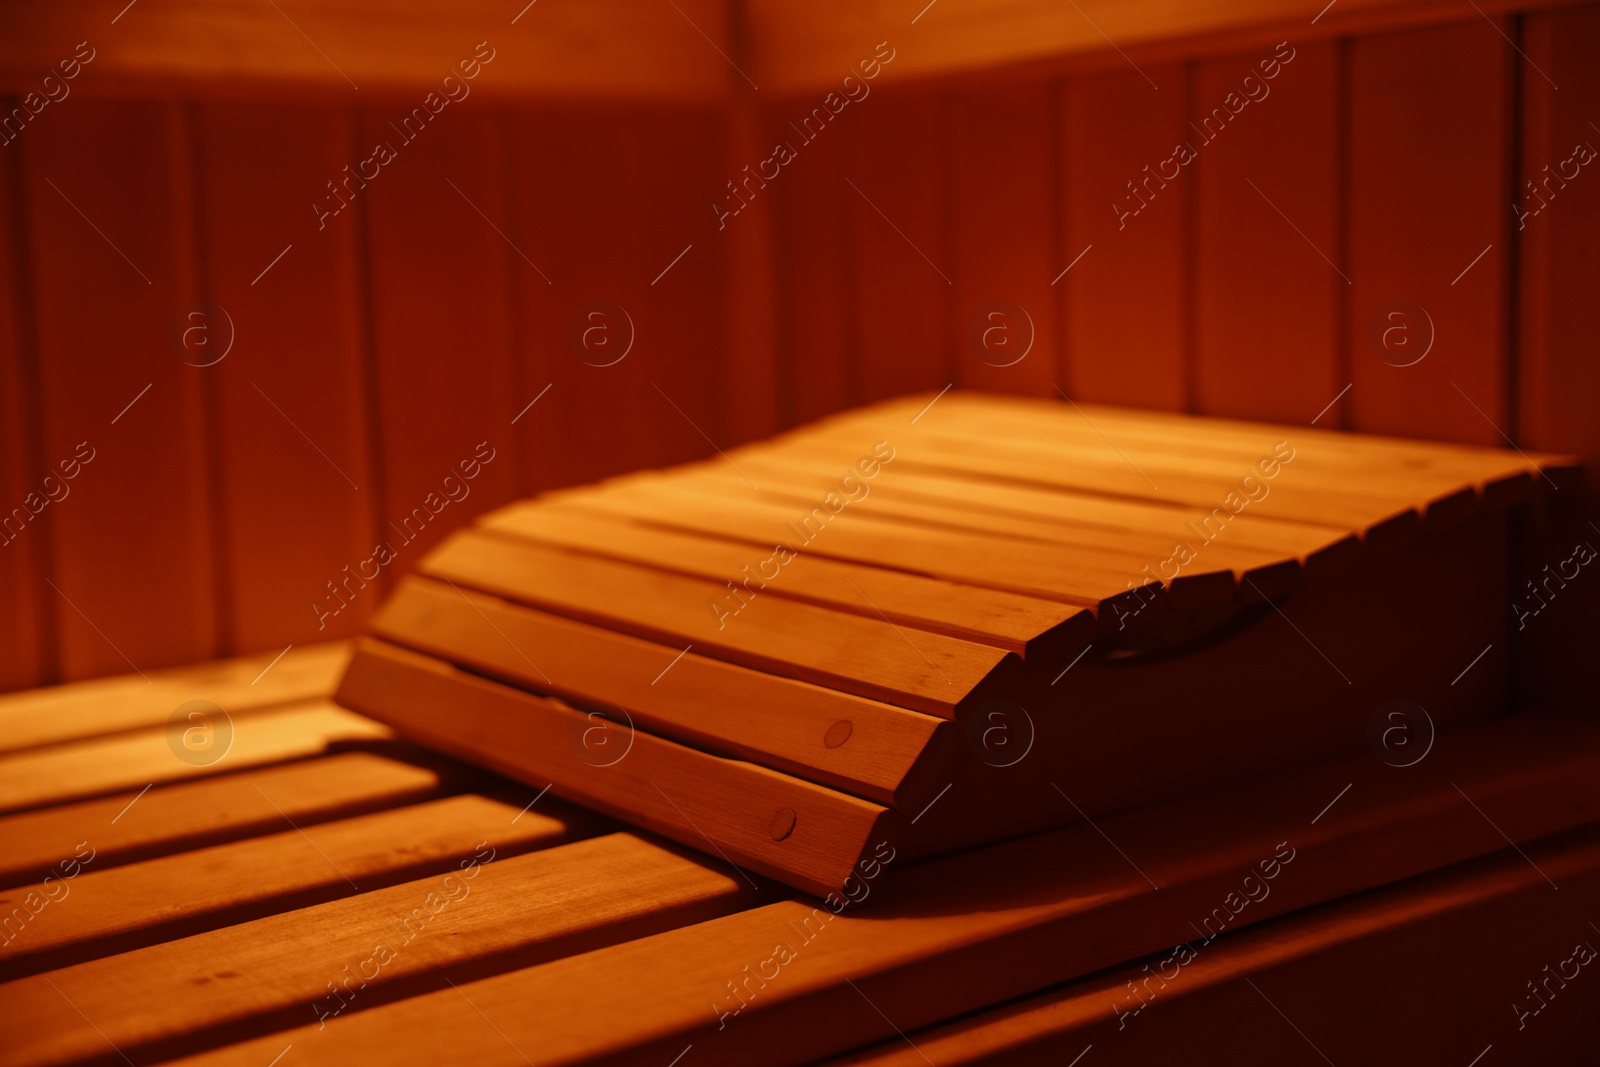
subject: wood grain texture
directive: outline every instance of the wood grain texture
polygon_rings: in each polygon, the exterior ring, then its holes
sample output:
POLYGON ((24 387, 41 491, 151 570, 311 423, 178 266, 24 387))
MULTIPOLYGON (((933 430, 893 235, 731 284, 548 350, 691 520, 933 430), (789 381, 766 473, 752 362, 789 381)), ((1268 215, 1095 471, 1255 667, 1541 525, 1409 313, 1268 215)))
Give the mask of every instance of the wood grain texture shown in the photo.
MULTIPOLYGON (((390 737, 387 728, 334 706, 324 698, 240 718, 232 723, 231 745, 218 760, 192 762, 177 755, 182 746, 183 724, 144 729, 33 749, 0 757, 0 810, 19 810, 131 789, 157 782, 170 782, 303 757, 324 751, 332 742, 369 741, 390 737)), ((219 720, 206 722, 213 744, 223 744, 224 724, 219 720)))
MULTIPOLYGON (((1208 509, 1219 504, 1250 469, 1218 466, 1201 469, 1185 458, 1176 467, 1150 462, 1146 470, 1113 448, 1085 453, 1010 435, 980 443, 925 432, 903 440, 895 461, 906 469, 958 474, 971 480, 1012 482, 1208 509)), ((1420 527, 1419 501, 1405 493, 1374 485, 1340 487, 1287 484, 1290 491, 1266 499, 1279 501, 1269 509, 1277 518, 1362 532, 1370 540, 1376 534, 1399 541, 1420 527)), ((848 428, 841 434, 821 430, 795 451, 809 458, 847 463, 860 432, 848 428)), ((1117 556, 1116 546, 1103 546, 1097 553, 1108 559, 1117 556)), ((1119 566, 1132 562, 1134 575, 1143 561, 1128 555, 1119 566)), ((966 566, 992 565, 968 560, 966 566)))
MULTIPOLYGON (((1054 658, 1075 655, 1095 631, 1090 611, 1004 591, 952 584, 921 576, 808 555, 799 566, 784 565, 782 582, 763 583, 760 573, 755 573, 753 589, 868 617, 888 617, 891 621, 1012 651, 1023 656, 1054 658)), ((715 511, 698 507, 674 514, 685 533, 652 525, 666 516, 647 501, 632 501, 612 494, 543 501, 535 508, 518 509, 513 520, 493 527, 559 546, 714 579, 744 581, 744 568, 752 566, 750 545, 763 545, 753 538, 741 544, 715 511)), ((754 564, 760 572, 767 557, 754 564)))
POLYGON ((749 764, 719 758, 553 700, 541 698, 464 673, 443 662, 364 638, 352 667, 337 695, 340 702, 390 723, 408 737, 475 762, 699 849, 707 843, 729 863, 766 873, 820 896, 837 893, 869 845, 893 832, 895 820, 881 806, 749 764), (452 713, 446 728, 440 717, 445 707, 452 713), (626 773, 610 773, 625 759, 626 773))
POLYGON ((737 908, 751 892, 738 878, 627 834, 614 834, 502 860, 492 842, 430 877, 10 982, 0 1015, 9 1031, 23 1035, 0 1052, 0 1063, 62 1064, 100 1055, 108 1040, 131 1054, 168 1055, 221 1039, 333 1015, 347 1008, 445 984, 445 974, 481 974, 589 950, 715 916, 737 908), (209 987, 202 999, 188 994, 196 985, 209 987))
POLYGON ((314 1038, 310 1026, 218 1051, 192 1062, 246 1065, 293 1042, 310 1063, 343 1063, 353 1050, 380 1044, 408 1062, 427 1062, 426 1034, 450 1032, 456 1050, 493 1061, 657 1063, 691 1044, 721 1059, 795 1065, 918 1027, 1192 938, 1191 920, 1238 894, 1242 873, 1272 860, 1270 891, 1227 922, 1229 933, 1312 903, 1504 849, 1504 839, 1463 799, 1452 781, 1515 839, 1583 824, 1598 811, 1586 782, 1597 759, 1593 731, 1555 732, 1525 747, 1502 727, 1484 731, 1425 775, 1401 778, 1366 755, 1100 822, 1117 849, 1086 825, 924 865, 902 874, 875 908, 833 917, 808 903, 787 901, 461 987, 478 1011, 495 1021, 501 1035, 457 1024, 470 1017, 456 992, 438 993, 340 1019, 314 1038), (1492 769, 1507 759, 1552 771, 1541 786, 1492 769), (772 977, 745 985, 744 968, 780 956, 786 961, 772 977), (1307 823, 1353 773, 1359 782, 1327 818, 1307 823), (1557 735, 1568 739, 1558 772, 1541 747, 1557 735), (655 975, 669 962, 677 981, 664 990, 655 975), (551 1009, 537 1016, 520 1009, 532 999, 551 1009), (1554 810, 1583 797, 1579 810, 1554 810))
MULTIPOLYGON (((1139 571, 1146 560, 1130 549, 1104 543, 1045 547, 1035 544, 1011 544, 987 534, 897 520, 868 508, 822 530, 826 538, 812 528, 817 523, 806 503, 776 492, 731 497, 725 482, 698 488, 689 478, 662 485, 630 484, 623 493, 652 498, 656 509, 667 521, 685 506, 711 508, 744 538, 759 540, 763 533, 801 531, 808 539, 795 549, 1040 598, 1094 607, 1099 614, 1129 591, 1153 580, 1139 571)), ((1170 591, 1185 603, 1201 604, 1227 598, 1234 591, 1228 572, 1209 567, 1178 578, 1170 591)), ((849 462, 848 445, 837 451, 826 445, 815 455, 816 464, 842 466, 849 462)), ((920 460, 935 455, 930 448, 909 452, 920 460)), ((973 465, 986 465, 991 475, 997 465, 979 457, 973 465)), ((825 506, 817 503, 815 510, 827 516, 825 506)), ((802 540, 792 536, 784 543, 802 540)))
POLYGON ((464 778, 460 768, 441 768, 442 761, 409 763, 371 753, 350 752, 256 769, 248 775, 225 775, 157 785, 141 795, 140 789, 6 816, 0 821, 1 884, 11 887, 39 878, 74 852, 74 845, 92 838, 97 868, 172 854, 278 830, 286 818, 303 827, 435 797, 464 778))
MULTIPOLYGON (((979 482, 969 493, 942 500, 896 494, 893 485, 880 485, 872 509, 876 515, 899 523, 972 533, 987 538, 1009 538, 1023 543, 1017 549, 1025 553, 1038 552, 1035 543, 1096 547, 1108 544, 1104 528, 1076 527, 1010 515, 991 515, 971 507, 974 498, 985 496, 987 487, 979 482)), ((783 496, 800 508, 828 490, 830 472, 817 475, 824 467, 809 467, 803 461, 792 465, 766 460, 751 461, 742 457, 741 466, 762 477, 770 493, 783 496)), ((1276 581, 1267 572, 1286 569, 1284 593, 1298 588, 1292 576, 1298 568, 1283 568, 1283 554, 1244 546, 1223 545, 1208 562, 1231 569, 1242 580, 1247 574, 1252 581, 1276 581)), ((1140 555, 1166 555, 1172 548, 1171 538, 1162 533, 1126 530, 1114 540, 1117 548, 1140 555)), ((725 478, 714 468, 710 468, 710 477, 725 478)))
MULTIPOLYGON (((301 829, 292 826, 279 833, 98 871, 92 858, 55 903, 73 902, 0 946, 0 976, 7 980, 109 956, 453 870, 457 864, 492 839, 497 856, 506 857, 583 836, 594 823, 576 812, 553 816, 562 806, 552 802, 542 812, 519 812, 519 806, 536 798, 532 792, 513 801, 462 795, 301 829)), ((26 885, 0 895, 0 915, 13 915, 37 887, 26 885)))
MULTIPOLYGON (((955 394, 941 415, 922 424, 908 440, 958 439, 981 454, 1006 437, 1048 454, 1100 461, 1118 460, 1142 470, 1211 473, 1227 481, 1266 462, 1269 479, 1282 472, 1269 453, 1274 448, 1290 458, 1301 493, 1310 487, 1333 494, 1352 494, 1412 503, 1433 523, 1449 524, 1473 513, 1478 506, 1501 507, 1530 501, 1542 491, 1558 489, 1574 458, 1502 448, 1469 447, 1363 435, 1359 437, 1304 426, 1188 417, 1094 404, 1017 403, 989 397, 955 394)), ((842 430, 859 422, 869 424, 888 412, 871 410, 837 416, 829 424, 842 430)), ((900 406, 903 411, 916 406, 913 398, 900 406)))
POLYGON ((274 663, 277 653, 254 655, 149 673, 148 677, 125 675, 0 696, 0 752, 19 750, 166 724, 176 707, 191 699, 209 699, 234 715, 318 697, 331 691, 348 662, 351 649, 345 641, 303 646, 274 663))
POLYGON ((724 594, 723 585, 465 530, 428 556, 422 573, 577 619, 597 623, 670 646, 678 642, 693 643, 706 655, 947 718, 968 701, 986 678, 1015 668, 1015 658, 1001 650, 926 631, 909 637, 889 623, 835 612, 777 598, 752 605, 748 614, 731 621, 710 609, 724 594))
POLYGON ((747 760, 882 803, 890 803, 938 728, 937 719, 818 687, 523 608, 494 597, 412 577, 405 582, 375 620, 374 633, 391 641, 511 681, 518 686, 585 704, 620 708, 644 729, 709 752, 747 760), (524 657, 524 648, 536 650, 543 667, 524 657), (835 743, 840 722, 849 728, 845 741, 835 743))

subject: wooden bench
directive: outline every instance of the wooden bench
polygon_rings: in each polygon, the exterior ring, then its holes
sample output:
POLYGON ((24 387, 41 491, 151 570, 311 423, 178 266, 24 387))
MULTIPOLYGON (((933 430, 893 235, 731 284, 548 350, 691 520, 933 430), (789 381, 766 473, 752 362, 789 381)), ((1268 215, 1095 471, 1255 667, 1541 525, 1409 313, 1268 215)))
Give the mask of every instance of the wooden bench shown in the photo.
POLYGON ((1506 639, 1506 510, 1572 478, 1567 460, 1295 430, 1292 454, 1274 452, 1273 428, 958 395, 881 404, 706 463, 555 494, 491 514, 432 553, 382 610, 374 638, 0 697, 0 1064, 458 1062, 684 1064, 1148 1062, 1151 1056, 1253 1050, 1269 1062, 1450 1062, 1566 1055, 1595 1022, 1582 973, 1599 937, 1587 909, 1600 880, 1600 725, 1558 709, 1522 710, 1480 638, 1506 639), (1145 561, 1216 500, 1228 516, 1190 563, 1141 581, 1145 561), (802 548, 718 613, 711 598, 766 554, 772 520, 785 517, 802 548), (1373 695, 1420 685, 1431 711, 1397 742, 1373 695), (1417 636, 1414 616, 1368 599, 1385 588, 1423 599, 1440 635, 1417 636), (1156 610, 1107 627, 1128 588, 1156 610), (1018 719, 994 722, 993 704, 1034 708, 1025 749, 1018 719))

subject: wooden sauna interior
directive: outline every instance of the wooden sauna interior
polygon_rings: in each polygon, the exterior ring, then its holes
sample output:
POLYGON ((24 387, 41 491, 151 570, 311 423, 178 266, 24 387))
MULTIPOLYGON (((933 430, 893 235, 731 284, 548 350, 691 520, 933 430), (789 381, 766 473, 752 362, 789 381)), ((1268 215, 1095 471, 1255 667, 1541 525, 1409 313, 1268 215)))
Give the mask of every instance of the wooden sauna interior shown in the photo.
POLYGON ((1557 0, 246 0, 10 0, 0 14, 0 1064, 195 1063, 933 1064, 1218 1062, 1227 1048, 1264 1063, 1572 1063, 1593 1048, 1595 990, 1562 969, 1589 963, 1600 874, 1600 730, 1593 722, 1600 517, 1581 471, 1600 462, 1600 3, 1557 0), (780 522, 890 461, 895 465, 757 609, 724 632, 716 596, 780 522), (1189 571, 1128 577, 1230 488, 1273 478, 1274 510, 1254 509, 1189 571), (1426 747, 1395 755, 1380 716, 1398 696, 1428 704, 1426 747), (225 746, 196 755, 182 716, 198 696, 226 722, 225 746), (984 727, 998 705, 1028 721, 1026 747, 995 751, 984 727), (628 718, 622 755, 597 759, 589 734, 612 708, 628 718), (480 904, 446 910, 431 885, 470 878, 480 904))
MULTIPOLYGON (((1600 181, 1578 162, 1600 142, 1600 6, 1350 0, 1328 5, 1242 0, 1212 5, 945 1, 920 5, 540 0, 519 12, 476 0, 439 9, 395 1, 203 5, 174 0, 59 5, 26 0, 0 14, 6 122, 0 153, 0 497, 9 520, 0 554, 0 686, 16 689, 356 634, 395 581, 449 530, 518 495, 699 457, 856 404, 947 385, 1582 455, 1600 460, 1600 373, 1593 313, 1600 290, 1600 181), (482 441, 495 459, 372 583, 329 589, 482 441), (625 359, 607 368, 581 363, 568 343, 573 317, 592 300, 624 307, 637 336, 625 359), (990 300, 1025 308, 1036 337, 1020 363, 991 367, 967 343, 971 318, 990 300), (1437 337, 1422 362, 1400 368, 1371 344, 1373 319, 1395 300, 1425 308, 1437 337), (226 359, 199 369, 175 356, 173 324, 200 300, 226 311, 235 335, 226 359), (400 120, 477 48, 476 77, 418 132, 400 120), (94 455, 38 515, 14 511, 81 447, 94 455), (397 157, 344 198, 329 189, 386 139, 397 157), (810 117, 854 70, 854 95, 824 124, 810 117), (795 153, 770 182, 747 181, 783 140, 795 153), (1150 180, 1186 139, 1198 154, 1171 181, 1150 180), (1212 111, 1247 90, 1255 95, 1222 126, 1212 111)), ((1550 639, 1527 684, 1571 675, 1572 654, 1550 639)), ((1548 612, 1592 618, 1596 591, 1577 582, 1548 612)), ((1558 557, 1527 539, 1523 579, 1558 557)))

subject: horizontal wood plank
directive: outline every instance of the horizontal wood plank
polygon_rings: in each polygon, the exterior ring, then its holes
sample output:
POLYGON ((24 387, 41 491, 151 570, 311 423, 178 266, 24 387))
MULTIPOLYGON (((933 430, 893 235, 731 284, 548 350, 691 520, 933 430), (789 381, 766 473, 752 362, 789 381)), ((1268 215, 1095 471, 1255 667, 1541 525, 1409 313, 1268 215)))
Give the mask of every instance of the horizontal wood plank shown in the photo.
MULTIPOLYGON (((186 731, 203 727, 148 728, 102 738, 87 739, 0 756, 0 811, 10 811, 87 798, 96 795, 285 761, 323 752, 334 742, 381 741, 393 735, 380 724, 340 709, 323 698, 243 717, 231 723, 231 744, 218 758, 181 756, 186 731)), ((207 723, 211 744, 222 745, 229 739, 221 719, 207 723)))
POLYGON ((633 727, 461 672, 442 662, 375 641, 363 640, 338 696, 341 702, 384 720, 408 736, 572 800, 700 849, 707 845, 727 860, 824 896, 839 889, 870 841, 894 833, 895 817, 882 806, 747 763, 724 759, 668 741, 633 727))
POLYGON ((1594 820, 1600 803, 1589 784, 1600 765, 1600 740, 1592 726, 1546 721, 1525 733, 1504 723, 1457 737, 1453 750, 1401 777, 1366 754, 1185 800, 919 866, 865 892, 886 894, 871 910, 834 916, 805 902, 787 901, 463 986, 470 1009, 451 991, 339 1019, 318 1035, 311 1026, 197 1057, 193 1064, 257 1065, 292 1042, 307 1064, 337 1064, 378 1047, 399 1063, 428 1064, 448 1039, 452 1054, 496 1063, 667 1063, 688 1045, 728 1061, 800 1065, 1162 949, 1194 936, 1190 922, 1222 909, 1229 933, 1306 906, 1505 849, 1505 839, 1527 840, 1594 820), (1330 814, 1316 817, 1343 782, 1352 790, 1330 814), (1247 875, 1271 870, 1264 894, 1243 882, 1247 875), (479 1014, 495 1022, 495 1030, 465 1024, 479 1014))
POLYGON ((142 0, 132 12, 111 1, 93 3, 93 19, 82 8, 64 9, 42 0, 11 4, 0 44, 0 87, 27 92, 87 35, 94 55, 82 84, 88 91, 243 98, 299 96, 353 103, 376 96, 402 96, 419 104, 427 91, 461 93, 456 85, 497 97, 587 98, 710 101, 722 97, 732 76, 701 32, 730 49, 727 8, 709 0, 680 0, 681 14, 669 6, 621 0, 578 6, 495 5, 484 0, 468 0, 443 8, 347 0, 325 3, 291 0, 262 5, 245 2, 197 3, 192 0, 142 0), (493 56, 464 83, 458 61, 493 56), (446 75, 456 76, 455 85, 442 85, 446 75))
POLYGON ((588 950, 707 919, 742 906, 751 892, 738 877, 627 834, 614 834, 501 860, 492 841, 474 851, 457 870, 13 981, 0 1001, 0 1023, 13 1038, 0 1048, 0 1064, 65 1064, 103 1055, 108 1043, 145 1061, 240 1034, 322 1018, 421 988, 446 988, 446 974, 461 978, 588 950))
POLYGON ((735 619, 715 611, 729 593, 722 585, 466 530, 453 536, 427 557, 420 569, 423 574, 666 644, 692 644, 707 655, 947 718, 969 701, 985 680, 1017 668, 1016 657, 1000 650, 925 631, 907 631, 887 623, 775 598, 755 601, 735 619))
POLYGON ((159 785, 0 818, 0 886, 9 887, 40 878, 73 853, 77 842, 94 848, 97 869, 274 831, 287 819, 301 827, 437 797, 467 777, 460 767, 406 762, 359 750, 258 769, 247 775, 227 775, 159 785))
MULTIPOLYGON (((770 93, 822 92, 870 55, 872 43, 888 37, 898 48, 892 71, 900 79, 948 78, 1013 65, 1125 70, 1133 61, 1143 65, 1167 59, 1217 54, 1289 35, 1296 43, 1385 28, 1477 20, 1478 13, 1445 0, 1344 0, 1320 17, 1316 9, 1288 8, 1279 0, 1230 0, 1202 5, 1169 0, 1133 5, 1107 0, 1087 0, 1066 11, 1045 0, 943 0, 920 11, 886 0, 795 6, 779 0, 750 0, 751 76, 770 93)), ((1556 6, 1579 0, 1483 0, 1474 6, 1488 14, 1556 6)))
POLYGON ((192 699, 207 699, 233 715, 323 696, 332 691, 350 658, 348 642, 329 642, 276 652, 147 672, 147 676, 125 675, 0 695, 0 753, 71 740, 164 725, 177 707, 192 699))
POLYGON ((304 828, 284 824, 282 832, 104 870, 87 863, 77 877, 0 893, 0 918, 22 918, 21 927, 0 940, 0 981, 156 944, 436 874, 450 873, 480 846, 492 841, 498 855, 507 856, 585 836, 597 821, 550 799, 541 811, 521 809, 537 795, 531 789, 514 801, 465 794, 304 828))
POLYGON ((706 751, 747 760, 885 804, 892 802, 941 723, 933 717, 777 676, 534 611, 483 593, 466 594, 441 583, 412 578, 405 580, 374 621, 374 633, 391 641, 509 681, 521 688, 562 697, 592 706, 620 708, 643 729, 706 751), (523 649, 536 650, 538 664, 524 656, 523 649))

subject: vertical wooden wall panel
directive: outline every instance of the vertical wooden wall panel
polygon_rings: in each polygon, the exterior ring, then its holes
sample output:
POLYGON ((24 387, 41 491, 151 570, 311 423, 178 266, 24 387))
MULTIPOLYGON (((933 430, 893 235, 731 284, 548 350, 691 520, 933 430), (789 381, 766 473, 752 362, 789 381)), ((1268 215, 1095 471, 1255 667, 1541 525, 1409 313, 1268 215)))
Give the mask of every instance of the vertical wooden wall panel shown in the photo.
POLYGON ((1183 67, 1170 66, 1090 75, 1069 81, 1065 93, 1066 245, 1057 272, 1082 255, 1056 286, 1065 289, 1068 365, 1063 386, 1073 398, 1181 411, 1190 394, 1186 359, 1186 200, 1196 176, 1183 168, 1174 180, 1163 180, 1156 169, 1181 144, 1197 139, 1186 123, 1186 81, 1183 67))
POLYGON ((206 492, 209 448, 202 409, 202 378, 210 371, 180 362, 168 334, 198 294, 193 262, 192 191, 185 116, 177 105, 108 103, 84 99, 43 116, 26 130, 26 166, 42 396, 42 459, 52 467, 80 449, 94 458, 77 473, 70 496, 46 509, 53 541, 54 581, 63 602, 58 612, 61 673, 70 679, 205 659, 216 650, 217 625, 206 492))
POLYGON ((914 391, 942 389, 951 382, 950 371, 958 339, 951 336, 952 256, 944 241, 943 166, 943 114, 938 97, 930 93, 869 96, 849 131, 855 143, 846 176, 860 191, 848 187, 847 216, 855 255, 856 349, 860 363, 858 374, 863 402, 914 391))
POLYGON ((967 92, 954 99, 949 117, 954 147, 946 162, 953 174, 953 288, 959 384, 973 388, 1053 396, 1061 352, 1059 294, 1050 281, 1062 267, 1056 137, 1059 121, 1055 88, 1049 84, 967 92), (1031 324, 1019 322, 1015 311, 993 307, 999 302, 1022 308, 1031 324), (1014 351, 1031 338, 1031 348, 1014 351))
POLYGON ((1376 36, 1353 41, 1351 62, 1350 255, 1347 271, 1353 283, 1348 333, 1353 388, 1347 397, 1356 430, 1501 445, 1508 421, 1504 368, 1509 211, 1507 127, 1514 51, 1498 30, 1509 31, 1509 21, 1477 19, 1453 26, 1376 36), (1430 319, 1434 339, 1424 358, 1407 366, 1426 339, 1430 319), (1392 343, 1385 349, 1381 339, 1387 329, 1392 343))
POLYGON ((550 280, 523 270, 517 292, 524 324, 523 376, 528 400, 549 384, 551 392, 519 421, 519 434, 544 486, 588 481, 637 467, 665 464, 712 453, 708 438, 722 446, 729 444, 723 428, 719 321, 716 304, 724 247, 712 227, 710 175, 717 126, 704 114, 526 114, 512 118, 513 236, 550 280))
MULTIPOLYGON (((636 237, 624 229, 615 234, 614 243, 621 248, 635 243, 639 250, 637 265, 624 260, 628 274, 618 282, 640 308, 641 330, 636 355, 623 365, 632 405, 624 415, 636 428, 628 452, 614 457, 606 475, 646 466, 672 464, 712 454, 712 447, 673 405, 680 407, 720 446, 726 447, 725 406, 738 400, 724 393, 720 294, 725 246, 716 236, 707 203, 720 177, 716 163, 721 127, 714 111, 648 111, 640 117, 641 180, 630 184, 640 220, 636 237)), ((596 209, 598 219, 608 217, 603 204, 596 209)))
MULTIPOLYGON (((773 198, 763 198, 737 216, 714 222, 715 240, 721 241, 724 267, 724 348, 727 406, 723 419, 729 441, 738 444, 771 434, 778 426, 778 377, 776 323, 775 211, 773 198)), ((729 194, 727 185, 746 163, 766 158, 774 146, 767 144, 760 107, 738 85, 726 119, 721 160, 723 168, 712 195, 719 201, 729 194)), ((716 219, 708 202, 708 216, 716 219)))
POLYGON ((565 340, 564 300, 558 299, 557 279, 564 281, 566 262, 548 220, 556 204, 561 213, 572 214, 581 191, 556 187, 552 154, 566 147, 557 137, 558 124, 532 110, 514 109, 499 117, 507 170, 507 218, 502 227, 513 246, 509 262, 511 317, 515 347, 511 439, 518 456, 519 492, 526 494, 566 483, 565 465, 575 450, 569 443, 559 409, 571 401, 572 359, 565 340))
POLYGON ((385 110, 363 116, 361 145, 391 144, 396 156, 361 193, 369 222, 373 324, 383 449, 385 525, 377 531, 394 549, 398 558, 386 569, 389 582, 406 571, 446 533, 516 494, 518 455, 512 446, 514 407, 506 238, 502 235, 507 215, 503 145, 493 136, 492 115, 474 111, 471 97, 442 111, 409 140, 385 110), (462 481, 459 464, 493 456, 472 481, 462 481), (467 495, 458 501, 446 495, 451 485, 463 486, 467 495))
POLYGON ((1198 126, 1219 107, 1229 118, 1192 166, 1197 187, 1194 268, 1196 400, 1203 413, 1298 423, 1315 418, 1346 384, 1338 378, 1341 290, 1349 287, 1335 258, 1339 255, 1337 175, 1338 45, 1325 43, 1296 47, 1285 66, 1270 48, 1197 64, 1190 118, 1198 126))
MULTIPOLYGON (((1524 446, 1581 454, 1589 465, 1591 487, 1600 452, 1600 330, 1594 317, 1600 288, 1600 132, 1594 125, 1600 122, 1600 7, 1592 6, 1526 16, 1523 46, 1530 63, 1522 68, 1523 108, 1519 183, 1511 201, 1520 254, 1518 268, 1519 332, 1516 369, 1520 419, 1516 434, 1524 446)), ((1522 681, 1532 697, 1562 707, 1593 708, 1597 701, 1592 674, 1594 620, 1600 611, 1600 585, 1573 571, 1577 545, 1600 546, 1600 520, 1593 494, 1553 493, 1539 523, 1524 541, 1512 577, 1513 592, 1525 613, 1513 629, 1524 650, 1522 681)))
MULTIPOLYGON (((410 142, 389 125, 399 105, 356 118, 329 106, 175 105, 78 100, 31 123, 0 167, 9 223, 0 288, 0 507, 13 507, 84 440, 96 457, 0 556, 0 687, 142 668, 355 630, 387 583, 447 529, 514 494, 692 458, 853 403, 950 384, 1115 402, 1291 421, 1310 418, 1353 380, 1330 424, 1419 436, 1577 451, 1599 463, 1600 335, 1591 322, 1600 258, 1600 192, 1575 145, 1600 146, 1599 6, 1307 45, 1217 134, 1199 128, 1272 46, 1220 59, 989 86, 872 87, 720 229, 713 208, 814 100, 702 110, 585 106, 497 111, 475 99, 451 105, 410 142), (977 359, 966 338, 974 312, 989 299, 1025 306, 1037 334, 1026 359, 1003 369, 977 359), (574 315, 597 299, 626 308, 634 339, 625 360, 599 368, 573 351, 574 315), (199 299, 232 315, 236 346, 216 367, 186 366, 173 334, 199 299), (400 550, 395 564, 321 632, 309 602, 385 538, 400 550), (484 439, 498 450, 464 501, 447 503, 414 545, 386 523, 446 497, 443 478, 484 439), (310 205, 381 139, 396 153, 321 230, 310 205), (1425 308, 1435 341, 1420 363, 1380 343, 1388 305, 1400 300, 1425 308), (1544 191, 1511 188, 1514 135, 1522 173, 1544 191), (1196 157, 1162 176, 1179 143, 1196 157)), ((1408 307, 1402 326, 1421 345, 1424 325, 1408 307)))
MULTIPOLYGON (((23 315, 28 315, 29 273, 23 229, 26 210, 19 189, 21 150, 15 143, 0 147, 0 636, 0 690, 38 685, 48 677, 50 655, 41 620, 41 592, 53 595, 41 579, 48 556, 47 528, 33 528, 33 511, 60 480, 61 470, 43 467, 38 455, 29 336, 23 315), (48 488, 42 480, 47 473, 55 479, 48 488)), ((14 101, 0 98, 0 104, 14 105, 14 101)))
POLYGON ((671 407, 674 403, 703 428, 713 413, 672 394, 671 382, 651 384, 650 363, 663 352, 662 324, 642 304, 646 290, 678 281, 670 271, 656 287, 648 285, 677 252, 667 253, 658 265, 646 259, 640 235, 647 223, 655 221, 663 205, 645 202, 658 174, 674 165, 670 158, 647 161, 641 140, 646 121, 637 113, 561 117, 555 127, 559 139, 545 146, 542 164, 560 184, 553 195, 535 196, 525 204, 552 251, 549 333, 566 373, 562 395, 550 394, 551 408, 543 414, 560 426, 567 453, 563 463, 562 481, 586 482, 619 471, 634 457, 646 464, 652 436, 668 426, 694 437, 693 427, 671 407), (623 313, 587 311, 597 301, 620 307, 623 313))
POLYGON ((223 475, 218 506, 229 565, 231 632, 239 652, 354 634, 377 601, 377 590, 359 585, 373 571, 377 486, 367 452, 368 433, 360 316, 359 223, 350 209, 319 220, 312 204, 328 204, 327 181, 339 182, 357 162, 352 116, 327 108, 211 105, 202 109, 199 130, 199 186, 208 298, 230 316, 235 332, 233 348, 212 371, 219 384, 223 475), (327 591, 332 581, 342 596, 327 591))
MULTIPOLYGON (((797 148, 797 158, 770 183, 779 207, 777 250, 779 366, 785 380, 779 382, 779 418, 787 424, 809 421, 851 405, 854 394, 853 289, 856 279, 847 224, 852 200, 860 197, 847 183, 846 172, 851 132, 861 112, 847 104, 846 110, 819 128, 809 143, 784 122, 772 122, 773 136, 797 148)), ((803 115, 803 104, 785 103, 775 109, 776 118, 791 113, 803 115)))
POLYGON ((1600 331, 1594 315, 1600 295, 1600 157, 1600 64, 1600 5, 1527 16, 1524 48, 1534 65, 1523 71, 1525 108, 1520 181, 1512 196, 1514 221, 1522 251, 1519 288, 1521 425, 1525 444, 1542 449, 1574 451, 1600 464, 1600 331))

